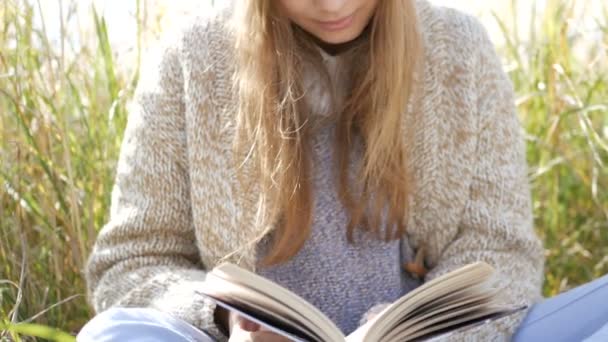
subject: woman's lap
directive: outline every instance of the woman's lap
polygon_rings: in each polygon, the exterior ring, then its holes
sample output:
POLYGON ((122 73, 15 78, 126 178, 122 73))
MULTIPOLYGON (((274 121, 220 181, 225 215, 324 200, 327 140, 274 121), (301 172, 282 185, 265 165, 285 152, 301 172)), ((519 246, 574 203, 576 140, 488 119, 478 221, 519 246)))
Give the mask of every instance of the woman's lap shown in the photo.
POLYGON ((170 315, 153 309, 139 308, 113 308, 99 314, 83 327, 77 337, 77 341, 82 342, 98 342, 121 341, 150 342, 214 342, 213 338, 189 324, 170 315))
POLYGON ((513 339, 516 342, 523 342, 545 340, 558 341, 607 341, 608 331, 608 275, 581 286, 539 303, 532 308, 523 322, 513 339))
MULTIPOLYGON (((544 301, 534 306, 530 311, 513 338, 514 342, 524 342, 548 340, 557 342, 562 341, 578 341, 593 342, 608 341, 608 275, 594 281, 544 301)), ((162 341, 191 342, 195 341, 207 342, 214 341, 211 337, 187 323, 164 313, 151 309, 129 308, 115 308, 106 311, 97 316, 85 326, 76 339, 81 342, 98 341, 141 341, 151 342, 162 341)))

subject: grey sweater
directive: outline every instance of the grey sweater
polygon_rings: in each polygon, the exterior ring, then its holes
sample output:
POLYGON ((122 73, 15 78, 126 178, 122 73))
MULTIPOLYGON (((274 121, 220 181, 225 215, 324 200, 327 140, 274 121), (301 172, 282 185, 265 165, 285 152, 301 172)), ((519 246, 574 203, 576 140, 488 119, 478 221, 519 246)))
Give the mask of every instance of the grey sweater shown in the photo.
MULTIPOLYGON (((323 312, 347 335, 357 328, 365 313, 374 305, 392 302, 418 285, 409 273, 403 272, 401 265, 405 262, 412 261, 412 254, 406 240, 385 242, 355 230, 355 244, 348 243, 346 236, 348 213, 340 202, 336 189, 334 150, 334 136, 336 124, 331 120, 314 132, 311 143, 313 159, 313 188, 315 193, 311 235, 297 255, 287 263, 267 268, 257 268, 260 274, 280 284, 301 296, 323 312)), ((311 68, 305 73, 306 99, 311 110, 310 120, 323 119, 331 115, 331 108, 342 103, 348 84, 349 56, 348 52, 338 56, 330 56, 319 49, 332 84, 324 85, 318 71, 311 68), (333 87, 337 96, 334 100, 329 97, 330 92, 325 86, 333 87)), ((351 150, 349 170, 354 170, 363 153, 361 140, 356 138, 351 150)), ((258 257, 264 257, 271 243, 269 237, 259 247, 258 257)))
MULTIPOLYGON (((280 284, 301 296, 323 312, 347 335, 356 329, 364 314, 374 305, 392 302, 419 284, 407 273, 402 271, 401 263, 413 259, 405 245, 401 254, 400 241, 383 242, 373 237, 366 237, 362 234, 356 234, 355 244, 349 244, 346 239, 346 225, 348 221, 348 214, 340 204, 336 191, 331 150, 328 146, 333 143, 333 124, 320 130, 314 139, 313 146, 315 167, 313 184, 315 192, 314 217, 311 235, 297 255, 287 263, 267 268, 257 268, 260 274, 280 284)), ((263 256, 268 245, 267 241, 261 245, 259 256, 263 256)), ((360 156, 360 149, 355 153, 360 156)))

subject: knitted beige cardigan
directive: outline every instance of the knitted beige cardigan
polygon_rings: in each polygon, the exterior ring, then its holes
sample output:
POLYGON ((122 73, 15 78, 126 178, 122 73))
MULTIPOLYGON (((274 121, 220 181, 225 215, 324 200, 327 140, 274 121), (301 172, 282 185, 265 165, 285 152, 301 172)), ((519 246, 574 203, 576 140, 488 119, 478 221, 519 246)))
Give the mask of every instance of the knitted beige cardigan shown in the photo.
MULTIPOLYGON (((228 9, 219 14, 196 20, 160 53, 157 60, 144 69, 130 114, 118 165, 109 223, 100 232, 86 270, 90 300, 97 313, 112 306, 151 307, 170 313, 225 340, 213 321, 214 306, 196 291, 205 278, 205 271, 225 258, 253 270, 256 257, 253 247, 243 248, 261 233, 254 228, 257 199, 257 191, 240 191, 232 150, 235 104, 231 84, 234 60, 231 36, 224 25, 230 13, 228 9)), ((543 268, 543 249, 533 229, 526 160, 520 125, 515 112, 513 90, 486 32, 476 20, 456 11, 432 6, 424 0, 417 0, 416 5, 426 50, 425 65, 409 110, 404 109, 403 130, 413 135, 413 143, 407 146, 416 187, 411 200, 411 214, 408 219, 408 239, 414 248, 424 247, 426 264, 430 269, 426 281, 476 260, 483 260, 494 266, 502 276, 500 284, 513 303, 532 303, 540 298, 543 268)), ((450 340, 503 340, 512 334, 522 314, 446 337, 450 340)))

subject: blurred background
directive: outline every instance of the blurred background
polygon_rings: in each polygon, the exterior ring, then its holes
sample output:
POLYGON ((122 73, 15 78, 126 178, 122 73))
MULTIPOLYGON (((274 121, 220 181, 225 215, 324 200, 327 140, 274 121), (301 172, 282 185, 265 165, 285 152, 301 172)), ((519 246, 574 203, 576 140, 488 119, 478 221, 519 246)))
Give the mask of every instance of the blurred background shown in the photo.
MULTIPOLYGON (((68 341, 90 317, 91 311, 86 304, 82 270, 97 231, 107 219, 115 165, 127 116, 126 106, 138 82, 138 68, 147 48, 188 16, 209 12, 213 6, 223 6, 227 1, 197 0, 0 0, 0 341, 42 338, 68 341)), ((433 0, 438 4, 454 7, 475 15, 484 23, 503 58, 504 66, 516 88, 518 110, 526 132, 536 229, 545 242, 547 261, 544 295, 550 296, 608 273, 608 3, 600 0, 540 0, 536 1, 478 0, 433 0)))

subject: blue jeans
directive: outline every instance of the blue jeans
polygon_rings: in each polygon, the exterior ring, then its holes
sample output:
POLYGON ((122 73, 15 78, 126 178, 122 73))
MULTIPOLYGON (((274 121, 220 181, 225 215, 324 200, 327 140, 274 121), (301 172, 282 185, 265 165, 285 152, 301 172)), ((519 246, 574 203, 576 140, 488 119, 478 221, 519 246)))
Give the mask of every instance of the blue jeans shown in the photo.
POLYGON ((112 308, 103 312, 96 316, 84 326, 77 336, 77 342, 107 342, 111 341, 156 342, 213 342, 215 339, 198 329, 184 321, 177 319, 170 315, 153 309, 139 308, 112 308))
POLYGON ((608 341, 608 275, 581 286, 539 303, 532 308, 524 320, 513 338, 514 342, 543 341, 567 342, 572 341, 599 342, 608 341))
MULTIPOLYGON (((608 275, 604 277, 539 303, 532 308, 514 336, 512 341, 519 342, 545 341, 560 342, 582 341, 589 342, 608 342, 608 275)), ((114 308, 104 312, 97 316, 86 325, 77 336, 79 342, 133 341, 142 342, 159 342, 163 341, 188 342, 210 342, 215 341, 212 337, 190 325, 169 315, 152 309, 130 308, 114 308)))

